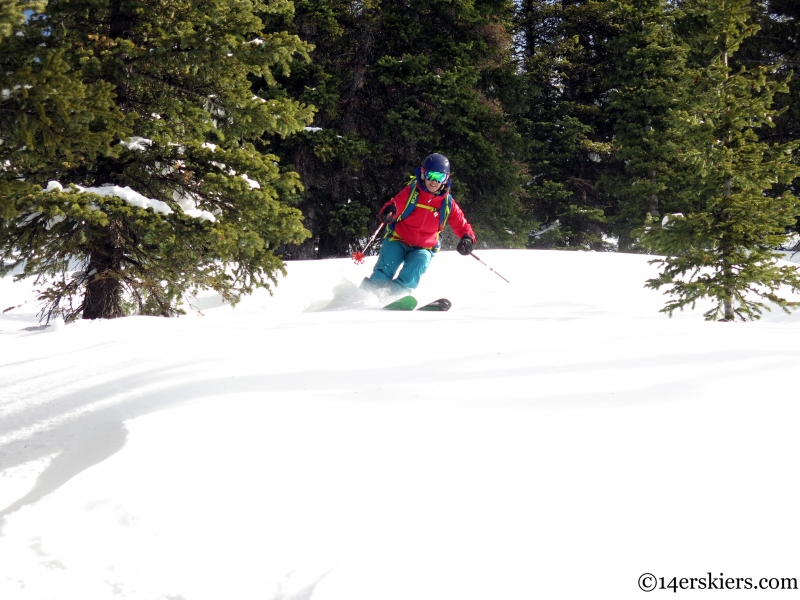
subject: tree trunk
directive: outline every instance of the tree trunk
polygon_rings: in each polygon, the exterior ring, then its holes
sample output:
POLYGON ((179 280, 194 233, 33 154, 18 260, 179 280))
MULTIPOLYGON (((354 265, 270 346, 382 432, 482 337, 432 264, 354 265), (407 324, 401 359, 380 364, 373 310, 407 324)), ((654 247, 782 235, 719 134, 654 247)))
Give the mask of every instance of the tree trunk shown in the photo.
MULTIPOLYGON (((111 0, 109 7, 110 11, 109 34, 110 39, 131 39, 134 23, 134 14, 130 11, 127 0, 111 0)), ((118 103, 123 110, 127 110, 130 99, 130 79, 132 75, 132 66, 129 62, 129 55, 121 52, 117 57, 122 64, 122 72, 116 86, 116 94, 118 98, 118 103)))
MULTIPOLYGON (((731 254, 732 250, 730 242, 724 234, 721 244, 721 248, 723 267, 723 279, 725 283, 724 290, 723 304, 724 320, 729 321, 733 321, 735 317, 732 300, 735 292, 735 287, 733 279, 733 270, 731 262, 731 254)), ((725 179, 723 195, 724 198, 730 198, 732 191, 732 177, 730 176, 725 179)))
MULTIPOLYGON (((362 96, 366 82, 374 38, 372 16, 368 10, 363 10, 359 16, 360 24, 358 28, 360 35, 356 43, 356 50, 354 59, 352 81, 347 97, 343 104, 341 131, 347 135, 358 135, 362 133, 360 126, 365 108, 362 96)), ((345 256, 349 254, 350 236, 343 232, 332 232, 327 222, 320 228, 317 252, 317 258, 324 258, 345 256)), ((332 207, 346 202, 354 193, 352 181, 353 175, 352 168, 347 164, 342 164, 341 168, 331 179, 328 186, 332 207)))
MULTIPOLYGON (((655 218, 659 217, 659 198, 657 192, 652 191, 649 197, 648 213, 655 218)), ((657 183, 657 173, 656 169, 650 169, 650 181, 654 191, 657 183)), ((648 117, 646 128, 648 133, 652 133, 654 129, 652 125, 652 120, 648 117)), ((649 79, 645 74, 645 82, 649 79)), ((647 105, 646 100, 644 105, 647 105)))
POLYGON ((91 251, 87 274, 88 279, 87 290, 82 303, 82 319, 89 319, 105 318, 109 319, 125 316, 122 307, 122 285, 120 279, 123 255, 120 232, 118 223, 112 221, 107 228, 105 238, 91 251))
POLYGON ((342 121, 342 131, 346 134, 353 134, 358 133, 357 121, 362 112, 360 95, 366 82, 367 73, 374 38, 371 19, 370 15, 365 13, 362 20, 361 35, 358 41, 353 70, 353 78, 349 94, 344 106, 342 121))
MULTIPOLYGON (((659 198, 657 192, 650 193, 649 199, 648 212, 652 217, 657 218, 660 216, 659 203, 659 198)), ((657 181, 657 174, 656 170, 651 170, 650 174, 651 178, 651 185, 655 188, 657 181)))

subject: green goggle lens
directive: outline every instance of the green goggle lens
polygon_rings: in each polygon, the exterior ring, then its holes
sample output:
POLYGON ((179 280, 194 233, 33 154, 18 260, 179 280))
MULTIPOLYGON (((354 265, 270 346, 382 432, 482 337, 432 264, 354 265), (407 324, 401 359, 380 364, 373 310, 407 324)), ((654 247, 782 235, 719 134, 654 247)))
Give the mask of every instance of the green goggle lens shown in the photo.
POLYGON ((425 175, 425 179, 439 183, 443 183, 447 178, 448 174, 446 173, 434 171, 426 171, 425 175))

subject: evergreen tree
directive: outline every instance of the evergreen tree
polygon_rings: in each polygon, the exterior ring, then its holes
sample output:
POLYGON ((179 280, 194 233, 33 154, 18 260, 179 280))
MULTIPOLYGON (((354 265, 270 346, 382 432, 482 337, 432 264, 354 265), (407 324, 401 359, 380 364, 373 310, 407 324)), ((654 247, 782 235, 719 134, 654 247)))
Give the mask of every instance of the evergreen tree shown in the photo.
MULTIPOLYGON (((761 27, 753 36, 743 41, 742 47, 733 58, 733 65, 741 64, 750 67, 761 65, 776 67, 776 77, 787 78, 800 67, 800 3, 793 0, 762 0, 753 3, 754 20, 761 27)), ((784 111, 774 120, 774 126, 761 128, 758 133, 761 140, 773 143, 782 143, 800 139, 800 77, 790 77, 788 93, 777 93, 775 97, 775 107, 784 111)), ((800 195, 800 179, 796 179, 788 186, 795 195, 800 195)), ((796 233, 800 233, 800 214, 793 228, 796 233)), ((800 152, 794 152, 794 164, 800 164, 800 152)), ((782 192, 784 186, 776 186, 771 193, 773 195, 782 192)), ((799 243, 794 249, 800 249, 799 243)))
POLYGON ((643 227, 647 214, 658 219, 663 212, 677 212, 681 209, 675 191, 681 187, 681 171, 676 168, 675 156, 681 153, 681 137, 671 123, 671 111, 676 107, 683 89, 679 83, 685 69, 686 51, 674 31, 674 17, 680 12, 667 0, 618 0, 612 3, 617 20, 623 24, 621 34, 612 44, 620 57, 617 71, 610 77, 609 84, 612 90, 609 112, 615 121, 614 156, 618 170, 604 173, 603 187, 618 199, 619 211, 613 222, 614 232, 618 238, 620 251, 630 251, 638 248, 634 231, 643 227))
POLYGON ((257 286, 269 287, 284 266, 275 251, 280 244, 301 242, 306 236, 299 211, 289 204, 300 188, 297 174, 280 168, 277 157, 266 152, 275 135, 285 136, 302 129, 312 118, 311 108, 283 96, 253 93, 254 80, 274 88, 276 73, 288 74, 296 57, 307 57, 307 46, 290 33, 264 30, 264 20, 293 9, 289 1, 223 0, 76 0, 48 3, 44 11, 33 14, 19 32, 2 43, 2 72, 12 73, 2 124, 4 170, 0 174, 4 221, 0 229, 3 273, 22 263, 25 276, 47 277, 51 284, 41 293, 46 318, 61 313, 67 318, 114 318, 133 310, 142 314, 175 315, 182 294, 199 286, 212 287, 231 303, 257 286))
POLYGON ((775 93, 787 91, 786 82, 772 79, 773 69, 761 65, 733 70, 730 59, 744 40, 755 33, 757 26, 750 22, 748 0, 687 0, 685 7, 686 19, 681 23, 690 51, 690 68, 682 82, 688 92, 681 94, 682 102, 674 111, 675 124, 683 139, 682 167, 690 174, 680 192, 686 213, 665 218, 661 227, 652 222, 648 239, 671 255, 655 262, 663 266, 658 277, 647 282, 654 289, 667 285, 671 299, 662 311, 670 313, 705 298, 712 298, 717 305, 705 313, 706 319, 757 319, 766 306, 762 300, 769 300, 787 310, 798 305, 783 298, 778 292, 783 285, 800 292, 800 277, 795 267, 778 265, 775 249, 786 239, 785 227, 793 222, 800 209, 800 200, 788 191, 772 196, 766 193, 776 184, 786 183, 798 175, 798 169, 791 161, 791 153, 799 143, 769 144, 758 140, 758 128, 772 126, 779 111, 773 108, 775 93))
POLYGON ((528 141, 527 154, 531 178, 529 191, 534 205, 534 216, 542 228, 530 239, 530 247, 605 250, 603 234, 609 232, 608 216, 613 216, 617 210, 612 197, 598 188, 598 182, 607 167, 613 136, 613 122, 607 114, 609 95, 608 80, 615 69, 616 57, 610 44, 619 34, 619 27, 609 2, 594 0, 524 0, 520 5, 517 18, 527 101, 524 109, 517 117, 520 131, 528 141))
POLYGON ((25 11, 37 10, 41 8, 44 0, 27 2, 18 0, 0 0, 0 41, 9 36, 14 32, 14 28, 25 21, 25 11))
POLYGON ((41 8, 44 3, 29 3, 12 2, 3 4, 0 38, 0 91, 0 147, 0 218, 12 219, 14 215, 12 198, 41 189, 31 171, 49 166, 85 162, 108 150, 115 134, 115 127, 121 127, 122 114, 114 109, 111 97, 111 86, 102 82, 83 81, 79 73, 72 71, 66 57, 67 48, 48 33, 43 42, 40 35, 31 35, 30 28, 22 26, 26 19, 22 11, 41 8))
POLYGON ((526 231, 520 139, 501 101, 514 77, 510 23, 514 8, 511 0, 411 0, 402 3, 342 0, 297 0, 294 26, 297 33, 316 47, 311 64, 285 82, 286 88, 318 108, 314 128, 282 145, 282 155, 298 169, 306 187, 302 207, 314 235, 305 248, 304 257, 347 256, 378 225, 377 209, 407 182, 410 175, 428 153, 441 152, 452 160, 455 187, 453 193, 476 229, 481 242, 496 245, 522 245, 526 231))
MULTIPOLYGON (((359 132, 356 122, 365 96, 366 73, 375 52, 374 42, 377 8, 374 2, 354 2, 350 0, 296 0, 294 16, 280 15, 275 26, 293 28, 298 35, 315 47, 312 61, 293 70, 291 77, 281 80, 286 90, 317 108, 315 126, 279 145, 277 152, 301 174, 305 189, 301 207, 312 236, 299 248, 286 249, 291 256, 304 259, 348 255, 359 238, 363 236, 374 212, 370 204, 374 192, 376 169, 367 169, 364 160, 375 160, 379 150, 368 142, 368 134, 359 132)), ((380 115, 373 115, 372 127, 378 126, 380 115)))

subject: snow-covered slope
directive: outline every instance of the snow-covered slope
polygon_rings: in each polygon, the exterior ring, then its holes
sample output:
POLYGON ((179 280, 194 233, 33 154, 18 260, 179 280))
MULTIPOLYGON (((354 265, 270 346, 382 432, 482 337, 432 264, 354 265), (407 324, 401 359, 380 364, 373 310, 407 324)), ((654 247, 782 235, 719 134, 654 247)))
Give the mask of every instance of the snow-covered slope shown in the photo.
MULTIPOLYGON (((799 407, 794 388, 800 362, 800 317, 773 312, 755 324, 706 323, 700 309, 669 319, 657 312, 665 298, 642 285, 655 271, 643 256, 539 251, 482 251, 479 256, 513 283, 508 284, 475 260, 446 252, 436 257, 417 294, 421 302, 447 296, 455 304, 449 313, 398 313, 378 310, 302 312, 344 280, 358 283, 372 268, 345 260, 294 262, 273 296, 261 291, 232 309, 210 294, 191 302, 198 311, 177 319, 139 317, 37 329, 30 283, 0 279, 0 308, 23 305, 0 316, 0 599, 311 600, 424 600, 640 598, 639 576, 698 578, 800 578, 800 488, 797 477, 799 407)), ((754 600, 798 593, 750 590, 739 594, 754 600)))

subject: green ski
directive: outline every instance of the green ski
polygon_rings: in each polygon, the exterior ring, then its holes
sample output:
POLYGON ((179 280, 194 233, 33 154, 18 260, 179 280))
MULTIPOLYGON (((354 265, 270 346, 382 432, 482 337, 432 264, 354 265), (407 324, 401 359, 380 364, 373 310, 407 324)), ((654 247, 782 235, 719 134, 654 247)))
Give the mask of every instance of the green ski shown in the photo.
POLYGON ((383 309, 389 310, 410 311, 415 309, 417 305, 417 301, 414 297, 409 295, 400 298, 387 305, 383 306, 383 309))

